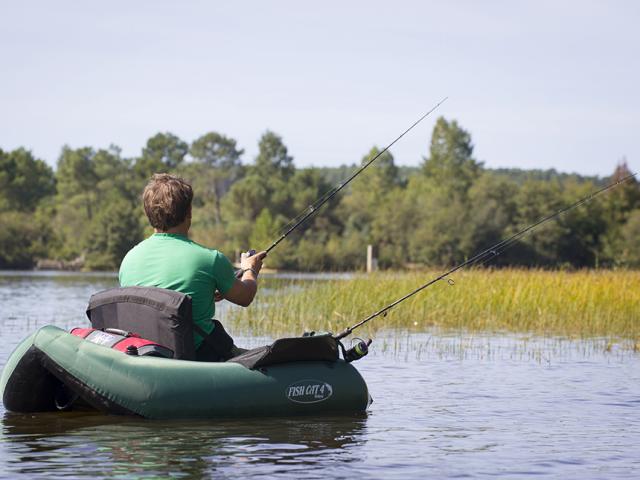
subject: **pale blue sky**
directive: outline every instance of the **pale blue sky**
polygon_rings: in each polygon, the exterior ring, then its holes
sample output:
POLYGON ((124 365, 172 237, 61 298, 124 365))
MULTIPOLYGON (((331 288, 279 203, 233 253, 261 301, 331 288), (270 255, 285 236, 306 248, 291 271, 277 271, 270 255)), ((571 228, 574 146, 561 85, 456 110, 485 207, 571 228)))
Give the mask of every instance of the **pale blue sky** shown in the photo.
MULTIPOLYGON (((0 8, 0 149, 26 147, 53 165, 62 145, 105 147, 114 142, 129 156, 137 155, 148 137, 159 131, 170 131, 189 141, 212 129, 236 138, 246 151, 245 161, 252 161, 260 134, 268 128, 282 135, 298 166, 338 165, 358 161, 373 144, 384 145, 444 96, 450 97, 437 113, 456 120, 473 135, 477 158, 490 167, 550 168, 587 174, 609 174, 624 154, 633 170, 640 167, 638 140, 640 128, 640 1, 517 1, 385 2, 369 1, 275 2, 151 1, 68 2, 3 2, 0 8)), ((398 164, 417 165, 427 152, 434 115, 392 149, 398 164)))

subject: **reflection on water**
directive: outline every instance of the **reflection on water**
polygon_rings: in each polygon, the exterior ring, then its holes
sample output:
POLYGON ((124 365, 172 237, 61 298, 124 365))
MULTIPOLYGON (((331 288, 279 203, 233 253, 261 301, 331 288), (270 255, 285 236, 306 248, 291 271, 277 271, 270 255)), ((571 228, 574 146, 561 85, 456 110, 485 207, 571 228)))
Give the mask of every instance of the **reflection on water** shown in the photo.
MULTIPOLYGON (((86 413, 15 415, 0 409, 0 478, 37 478, 41 477, 180 478, 270 477, 307 478, 510 478, 536 477, 557 478, 636 478, 640 467, 637 448, 640 443, 640 355, 623 346, 608 349, 604 340, 568 341, 563 339, 500 335, 388 332, 375 337, 371 354, 356 364, 368 384, 375 402, 367 415, 360 416, 163 422, 86 413)), ((87 323, 84 311, 90 294, 116 284, 114 276, 44 275, 0 275, 0 366, 4 364, 13 347, 36 328, 49 323, 66 328, 87 323)), ((264 331, 261 338, 238 336, 238 344, 252 346, 269 340, 264 331)), ((264 284, 275 291, 291 281, 272 279, 264 284)))
POLYGON ((219 474, 232 476, 287 473, 291 475, 324 466, 329 461, 336 467, 354 460, 351 446, 356 445, 366 422, 366 416, 348 417, 329 417, 320 419, 290 418, 243 421, 158 422, 121 417, 71 413, 57 414, 20 415, 4 413, 2 433, 6 459, 5 471, 9 476, 20 474, 31 476, 42 474, 55 477, 72 476, 122 476, 127 478, 164 477, 182 477, 199 478, 219 474))

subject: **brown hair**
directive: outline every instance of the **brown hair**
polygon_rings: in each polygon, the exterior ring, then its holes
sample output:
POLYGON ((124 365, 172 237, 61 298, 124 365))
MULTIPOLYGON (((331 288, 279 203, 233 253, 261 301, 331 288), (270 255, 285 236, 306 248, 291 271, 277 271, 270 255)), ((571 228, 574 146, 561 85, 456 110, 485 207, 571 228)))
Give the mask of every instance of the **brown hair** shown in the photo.
POLYGON ((180 178, 169 174, 161 173, 153 175, 143 192, 143 197, 144 209, 151 225, 155 228, 161 231, 166 231, 182 223, 186 218, 190 210, 193 195, 192 186, 180 178))

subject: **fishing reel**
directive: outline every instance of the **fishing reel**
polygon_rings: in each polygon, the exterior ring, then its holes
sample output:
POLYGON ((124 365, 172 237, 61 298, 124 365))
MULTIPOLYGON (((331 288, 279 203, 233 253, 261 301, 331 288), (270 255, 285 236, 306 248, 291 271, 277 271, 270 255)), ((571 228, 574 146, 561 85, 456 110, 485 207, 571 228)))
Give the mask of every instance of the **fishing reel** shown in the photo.
POLYGON ((328 335, 335 339, 342 352, 343 359, 348 363, 361 359, 369 353, 369 347, 372 343, 372 339, 368 339, 367 341, 357 337, 353 339, 351 348, 346 349, 344 345, 340 340, 340 337, 333 336, 328 332, 323 332, 307 331, 303 333, 302 337, 310 337, 320 335, 328 335))
POLYGON ((361 359, 369 353, 369 346, 372 342, 372 338, 366 341, 360 338, 355 338, 354 341, 358 341, 351 347, 347 351, 341 343, 340 344, 345 362, 350 363, 357 360, 361 359))

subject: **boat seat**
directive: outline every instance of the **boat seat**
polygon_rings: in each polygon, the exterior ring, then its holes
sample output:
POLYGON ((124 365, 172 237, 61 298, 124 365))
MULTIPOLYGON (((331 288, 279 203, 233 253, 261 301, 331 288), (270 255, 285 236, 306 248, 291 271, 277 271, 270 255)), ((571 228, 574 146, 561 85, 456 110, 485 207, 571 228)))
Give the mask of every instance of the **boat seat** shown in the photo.
POLYGON ((97 329, 114 328, 136 333, 143 337, 166 347, 174 351, 174 359, 195 360, 195 351, 193 334, 192 311, 192 298, 182 293, 166 289, 151 287, 118 287, 99 292, 91 296, 86 313, 93 327, 97 329))
MULTIPOLYGON (((114 328, 136 333, 145 338, 173 350, 175 359, 195 360, 195 350, 193 337, 192 308, 192 298, 177 291, 153 287, 118 287, 92 294, 87 310, 87 315, 94 329, 114 328)), ((249 350, 226 361, 240 364, 250 369, 255 369, 278 364, 305 361, 316 361, 335 362, 338 358, 338 341, 328 333, 298 337, 278 339, 271 344, 249 350)))

